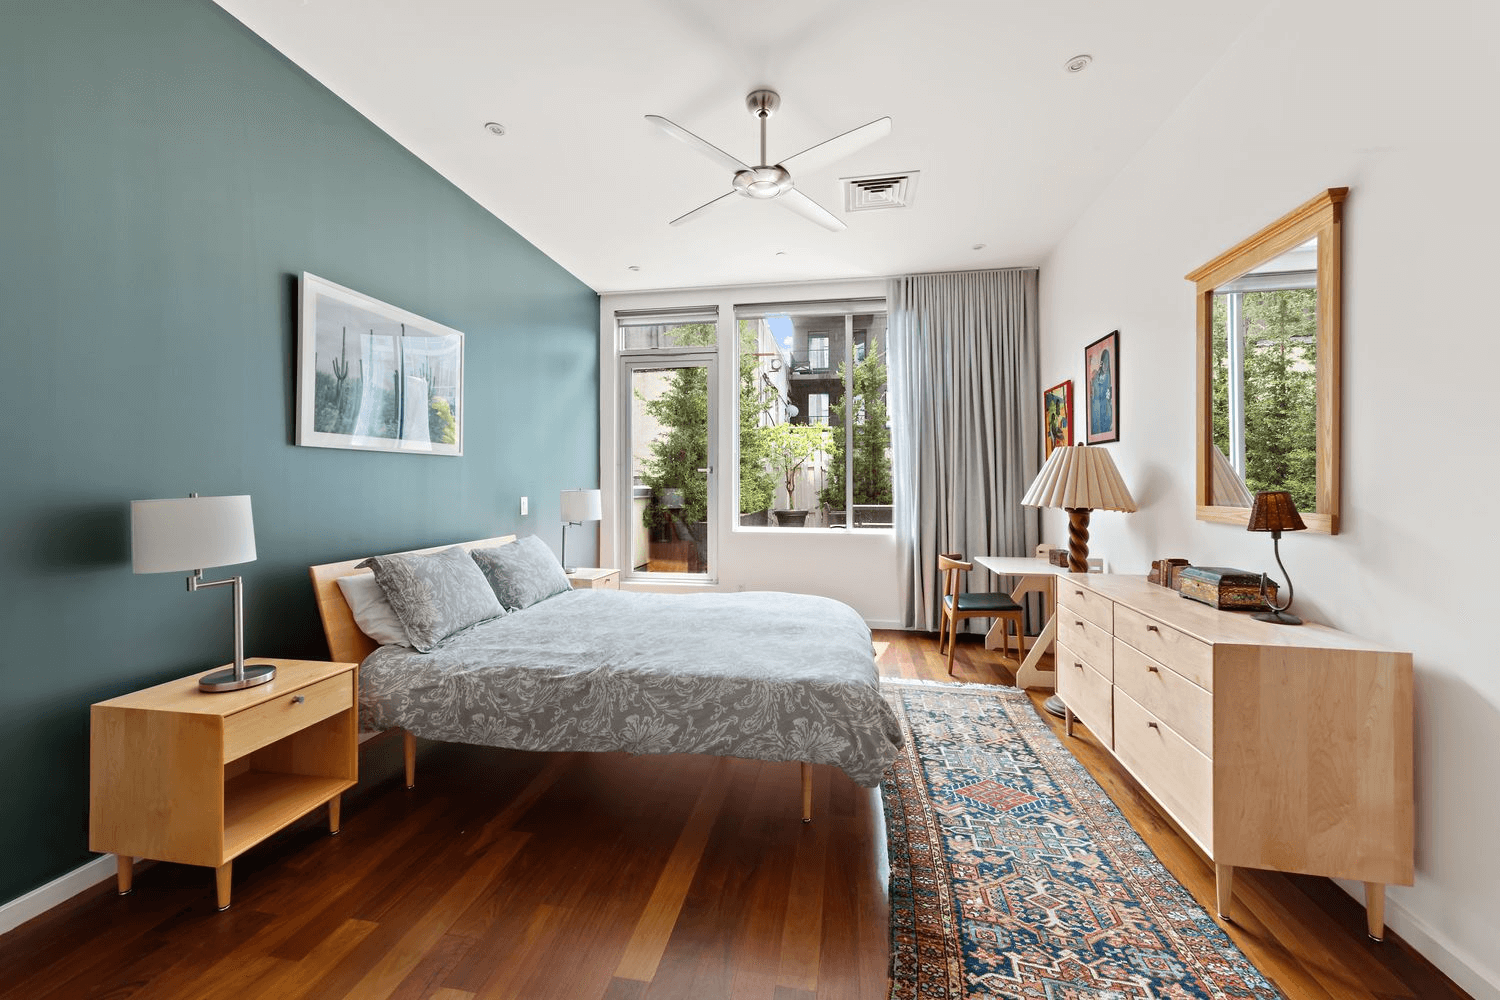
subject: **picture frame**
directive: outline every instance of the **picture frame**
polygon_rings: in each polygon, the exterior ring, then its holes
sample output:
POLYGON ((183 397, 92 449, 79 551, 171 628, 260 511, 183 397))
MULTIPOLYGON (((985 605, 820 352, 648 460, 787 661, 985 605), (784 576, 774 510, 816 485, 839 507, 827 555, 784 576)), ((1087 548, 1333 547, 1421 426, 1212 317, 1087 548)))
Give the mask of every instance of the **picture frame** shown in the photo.
POLYGON ((304 271, 300 283, 296 427, 297 446, 449 456, 463 455, 463 333, 304 271))
POLYGON ((1119 414, 1119 331, 1116 330, 1088 345, 1085 349, 1086 444, 1092 444, 1120 441, 1119 414))
POLYGON ((1073 380, 1066 380, 1043 391, 1044 461, 1058 447, 1073 445, 1073 380))

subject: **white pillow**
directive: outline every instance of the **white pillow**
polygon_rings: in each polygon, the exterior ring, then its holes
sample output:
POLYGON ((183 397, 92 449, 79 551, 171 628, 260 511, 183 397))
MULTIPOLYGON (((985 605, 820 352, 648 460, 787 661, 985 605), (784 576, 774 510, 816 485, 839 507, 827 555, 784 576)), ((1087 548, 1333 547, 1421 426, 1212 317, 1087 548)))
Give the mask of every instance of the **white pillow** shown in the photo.
POLYGON ((360 630, 380 645, 397 645, 410 648, 412 644, 402 622, 398 617, 373 573, 366 572, 340 577, 336 581, 360 630))

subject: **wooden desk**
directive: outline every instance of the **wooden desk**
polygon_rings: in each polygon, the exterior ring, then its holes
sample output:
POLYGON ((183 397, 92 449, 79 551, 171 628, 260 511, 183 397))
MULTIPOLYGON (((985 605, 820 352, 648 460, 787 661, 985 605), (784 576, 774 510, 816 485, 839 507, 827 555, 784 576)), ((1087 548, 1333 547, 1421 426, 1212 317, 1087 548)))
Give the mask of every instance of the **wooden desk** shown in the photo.
MULTIPOLYGON (((974 563, 997 575, 1020 578, 1010 597, 1019 603, 1027 593, 1043 594, 1046 621, 1041 633, 1032 640, 1032 646, 1017 671, 1016 683, 1019 688, 1055 689, 1055 675, 1038 669, 1037 664, 1056 636, 1056 582, 1058 577, 1069 575, 1068 568, 1054 565, 1044 559, 1029 557, 1004 557, 979 555, 973 557, 974 563)), ((996 648, 1004 642, 997 623, 985 637, 985 648, 996 648)))

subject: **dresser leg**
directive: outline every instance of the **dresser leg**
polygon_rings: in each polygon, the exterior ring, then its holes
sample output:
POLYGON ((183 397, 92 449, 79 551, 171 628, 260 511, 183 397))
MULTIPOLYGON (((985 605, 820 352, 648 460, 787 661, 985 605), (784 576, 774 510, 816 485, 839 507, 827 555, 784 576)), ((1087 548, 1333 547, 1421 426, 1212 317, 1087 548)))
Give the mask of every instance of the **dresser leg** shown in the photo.
POLYGON ((340 831, 341 799, 341 795, 337 795, 328 801, 328 812, 330 835, 337 835, 340 831))
POLYGON ((1384 919, 1385 899, 1385 884, 1381 883, 1365 882, 1365 889, 1367 916, 1367 932, 1370 939, 1377 942, 1383 941, 1385 925, 1384 919))
POLYGON ((216 867, 215 873, 216 881, 217 905, 220 912, 229 909, 231 897, 231 886, 232 860, 216 867))
POLYGON ((800 765, 803 813, 802 818, 802 823, 810 823, 812 819, 812 772, 810 763, 802 762, 800 765))
POLYGON ((1228 922, 1232 895, 1234 867, 1229 865, 1221 865, 1215 864, 1216 907, 1219 917, 1228 922))
POLYGON ((1069 737, 1073 737, 1073 729, 1075 717, 1071 709, 1065 706, 1064 719, 1065 736, 1069 737))
POLYGON ((118 894, 122 896, 131 894, 133 890, 133 868, 134 860, 132 856, 126 855, 117 855, 117 884, 118 894))
POLYGON ((415 736, 410 732, 406 730, 403 734, 404 740, 404 756, 406 785, 407 789, 414 788, 415 780, 415 736))

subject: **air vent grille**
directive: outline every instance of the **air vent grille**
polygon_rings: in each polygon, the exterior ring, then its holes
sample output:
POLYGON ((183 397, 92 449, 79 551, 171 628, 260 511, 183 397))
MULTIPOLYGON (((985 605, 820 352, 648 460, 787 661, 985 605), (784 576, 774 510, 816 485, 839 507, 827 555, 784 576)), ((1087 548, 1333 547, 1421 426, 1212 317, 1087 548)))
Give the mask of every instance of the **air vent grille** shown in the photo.
POLYGON ((845 210, 851 212, 901 208, 909 206, 912 202, 917 184, 918 171, 910 171, 841 178, 845 193, 845 210))

